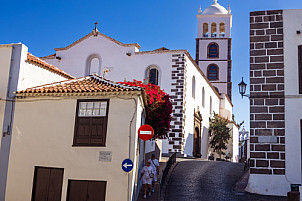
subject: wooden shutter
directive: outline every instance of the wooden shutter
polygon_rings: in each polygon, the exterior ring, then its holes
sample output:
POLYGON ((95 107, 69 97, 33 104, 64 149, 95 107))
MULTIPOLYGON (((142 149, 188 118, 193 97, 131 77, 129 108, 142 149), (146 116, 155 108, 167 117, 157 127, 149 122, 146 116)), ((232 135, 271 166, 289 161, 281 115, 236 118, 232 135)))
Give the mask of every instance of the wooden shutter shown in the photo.
POLYGON ((91 118, 85 117, 77 117, 76 127, 75 140, 74 144, 77 145, 89 145, 89 139, 91 131, 91 118))
POLYGON ((32 195, 32 201, 60 201, 61 199, 62 187, 63 181, 63 177, 64 169, 58 168, 57 168, 36 167, 35 170, 34 181, 32 195))
POLYGON ((302 94, 302 46, 298 46, 298 66, 299 70, 298 68, 299 78, 299 94, 302 94))
POLYGON ((95 118, 91 118, 91 130, 90 145, 98 145, 105 146, 106 139, 107 123, 107 117, 97 117, 99 118, 93 117, 95 118))
POLYGON ((69 183, 67 197, 67 201, 105 201, 106 191, 106 181, 87 181, 73 180, 69 180, 69 183))

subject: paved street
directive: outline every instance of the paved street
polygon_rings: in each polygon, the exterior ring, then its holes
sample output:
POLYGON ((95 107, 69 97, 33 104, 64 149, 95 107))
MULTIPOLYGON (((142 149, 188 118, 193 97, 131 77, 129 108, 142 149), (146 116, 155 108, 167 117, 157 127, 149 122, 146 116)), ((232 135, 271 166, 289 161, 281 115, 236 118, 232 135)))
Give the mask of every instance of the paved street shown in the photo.
POLYGON ((283 197, 264 196, 248 193, 240 193, 235 191, 234 188, 236 184, 244 174, 243 168, 243 164, 227 162, 201 161, 202 160, 182 160, 176 166, 168 184, 166 195, 166 201, 173 201, 219 201, 223 200, 228 201, 259 200, 263 201, 268 200, 287 200, 283 197))

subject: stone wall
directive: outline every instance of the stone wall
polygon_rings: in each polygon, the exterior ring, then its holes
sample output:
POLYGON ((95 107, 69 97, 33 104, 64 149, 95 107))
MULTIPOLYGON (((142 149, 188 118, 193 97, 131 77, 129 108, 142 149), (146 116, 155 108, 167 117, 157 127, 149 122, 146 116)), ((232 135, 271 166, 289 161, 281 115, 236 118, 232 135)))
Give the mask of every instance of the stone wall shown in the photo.
POLYGON ((173 102, 172 118, 171 125, 171 131, 169 134, 169 145, 171 145, 169 148, 169 152, 183 152, 184 147, 183 144, 183 136, 184 138, 183 130, 184 110, 183 112, 184 106, 184 93, 185 61, 184 54, 173 54, 172 57, 172 72, 171 76, 172 79, 171 98, 173 102))
POLYGON ((251 174, 285 175, 285 131, 284 108, 284 61, 283 38, 283 19, 282 10, 273 10, 271 11, 259 11, 250 13, 250 101, 250 151, 251 149, 250 158, 251 174))

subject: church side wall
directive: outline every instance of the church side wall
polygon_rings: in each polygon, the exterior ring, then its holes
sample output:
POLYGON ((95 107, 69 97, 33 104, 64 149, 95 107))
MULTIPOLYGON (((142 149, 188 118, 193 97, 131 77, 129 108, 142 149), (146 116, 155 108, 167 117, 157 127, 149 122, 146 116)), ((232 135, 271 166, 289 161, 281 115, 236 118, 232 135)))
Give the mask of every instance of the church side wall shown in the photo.
POLYGON ((168 152, 179 152, 183 153, 184 145, 184 132, 183 134, 184 129, 183 127, 185 118, 184 113, 184 94, 185 86, 184 80, 185 76, 185 62, 184 53, 180 53, 178 54, 173 54, 171 60, 172 58, 172 64, 171 79, 172 77, 171 86, 171 91, 170 95, 172 100, 173 110, 171 125, 171 131, 169 134, 169 141, 163 141, 163 152, 166 151, 167 144, 168 142, 168 152))
POLYGON ((189 59, 190 58, 185 57, 186 63, 185 62, 186 75, 185 79, 184 100, 184 112, 185 120, 183 124, 184 130, 184 139, 183 139, 185 146, 184 154, 192 156, 193 155, 194 133, 194 108, 196 113, 199 110, 202 116, 201 135, 200 143, 201 153, 203 159, 207 159, 208 155, 208 139, 209 117, 213 116, 214 112, 218 114, 219 113, 220 97, 217 96, 211 87, 189 59), (196 83, 195 88, 195 98, 192 97, 192 77, 195 76, 196 83), (202 88, 206 89, 205 90, 205 103, 202 107, 202 88), (210 96, 212 100, 212 111, 210 111, 210 96))

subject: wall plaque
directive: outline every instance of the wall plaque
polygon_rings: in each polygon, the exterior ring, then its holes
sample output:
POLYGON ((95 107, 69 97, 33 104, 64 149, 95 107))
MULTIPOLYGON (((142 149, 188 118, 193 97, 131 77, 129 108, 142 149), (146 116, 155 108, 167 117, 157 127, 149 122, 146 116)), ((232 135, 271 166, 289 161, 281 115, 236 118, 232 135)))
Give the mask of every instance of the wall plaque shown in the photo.
POLYGON ((99 154, 99 161, 106 162, 111 162, 112 160, 112 152, 110 151, 100 151, 99 154))

